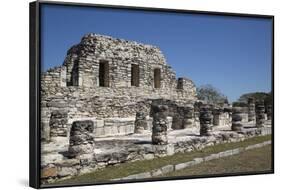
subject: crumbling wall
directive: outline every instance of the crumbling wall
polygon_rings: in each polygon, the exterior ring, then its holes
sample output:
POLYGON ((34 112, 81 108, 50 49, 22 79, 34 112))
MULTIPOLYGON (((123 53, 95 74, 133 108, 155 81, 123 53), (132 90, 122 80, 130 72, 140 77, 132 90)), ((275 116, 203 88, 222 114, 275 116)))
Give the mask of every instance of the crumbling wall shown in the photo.
MULTIPOLYGON (((83 37, 80 43, 70 48, 67 53, 66 57, 62 66, 54 68, 42 73, 41 82, 41 105, 42 127, 43 125, 42 133, 48 133, 48 128, 51 115, 53 111, 64 109, 68 111, 68 120, 73 121, 83 118, 95 118, 95 120, 122 118, 129 120, 128 125, 132 126, 131 119, 135 117, 137 112, 141 112, 142 107, 140 102, 148 102, 145 107, 150 104, 150 99, 164 99, 171 100, 185 104, 192 104, 196 99, 196 89, 194 83, 190 80, 186 78, 176 79, 175 73, 172 69, 166 62, 165 58, 160 49, 154 46, 142 44, 136 42, 118 39, 94 34, 90 34, 83 37), (99 68, 101 63, 108 63, 108 72, 106 76, 108 79, 108 85, 104 86, 100 86, 100 73, 99 68), (138 66, 137 86, 132 86, 132 65, 138 66), (160 69, 160 88, 155 88, 154 83, 154 69, 160 69)), ((147 112, 147 120, 152 120, 147 112)), ((68 130, 72 124, 68 121, 68 130)), ((101 130, 101 134, 109 134, 101 130)), ((149 129, 152 121, 149 121, 149 129)), ((131 128, 125 130, 131 132, 131 128)), ((112 136, 115 133, 111 132, 112 136)), ((114 123, 121 123, 119 121, 114 123)), ((47 135, 43 134, 42 137, 47 135)))

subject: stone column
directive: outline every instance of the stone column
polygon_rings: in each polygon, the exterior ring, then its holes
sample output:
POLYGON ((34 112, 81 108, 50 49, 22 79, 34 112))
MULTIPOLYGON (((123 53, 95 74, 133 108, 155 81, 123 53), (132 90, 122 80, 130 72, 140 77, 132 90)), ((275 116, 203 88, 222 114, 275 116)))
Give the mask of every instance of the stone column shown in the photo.
POLYGON ((265 125, 265 108, 264 103, 265 102, 261 101, 257 103, 256 106, 256 127, 259 128, 264 127, 265 125))
POLYGON ((194 126, 198 128, 200 127, 200 121, 199 116, 200 118, 200 112, 195 111, 194 114, 194 126))
POLYGON ((152 143, 155 144, 160 145, 164 145, 168 143, 167 133, 168 123, 167 116, 168 106, 162 105, 152 105, 153 126, 152 129, 152 143))
POLYGON ((199 115, 200 123, 200 136, 210 136, 211 134, 211 133, 213 126, 213 117, 211 109, 208 105, 202 105, 200 109, 200 117, 199 115))
POLYGON ((223 111, 225 115, 226 119, 225 118, 226 125, 230 127, 232 124, 232 108, 231 108, 227 106, 227 107, 224 108, 223 111))
POLYGON ((51 114, 49 125, 50 125, 50 136, 52 137, 56 137, 60 136, 63 137, 67 137, 67 130, 68 132, 67 125, 67 111, 63 110, 55 110, 57 111, 53 111, 51 114))
POLYGON ((232 123, 231 130, 236 131, 238 132, 243 130, 242 118, 243 116, 243 108, 241 107, 233 107, 232 112, 232 123))
POLYGON ((148 124, 146 118, 146 114, 142 112, 137 112, 136 115, 135 125, 135 129, 134 132, 137 133, 143 133, 145 129, 146 130, 148 128, 148 124))
POLYGON ((183 110, 183 128, 190 128, 194 126, 194 108, 190 107, 184 107, 183 110))
POLYGON ((173 130, 183 129, 184 128, 183 124, 184 116, 184 107, 180 106, 176 106, 176 107, 173 114, 172 127, 173 130))
POLYGON ((84 154, 93 154, 94 146, 94 134, 93 132, 94 128, 93 121, 89 120, 85 120, 83 121, 77 121, 73 122, 70 133, 69 153, 70 156, 75 157, 84 154))
POLYGON ((202 103, 200 102, 195 102, 194 105, 194 125, 198 128, 200 128, 200 118, 199 120, 200 114, 200 107, 202 103))
POLYGON ((242 123, 247 123, 248 121, 248 107, 247 106, 245 107, 241 107, 242 109, 242 123))
POLYGON ((220 126, 222 124, 221 119, 222 119, 223 109, 219 108, 214 108, 213 113, 213 118, 214 116, 213 121, 214 126, 220 126))
POLYGON ((255 120, 255 116, 256 118, 255 113, 255 105, 254 98, 248 98, 248 121, 250 122, 254 122, 255 120))
POLYGON ((267 105, 267 120, 272 120, 272 105, 267 105))

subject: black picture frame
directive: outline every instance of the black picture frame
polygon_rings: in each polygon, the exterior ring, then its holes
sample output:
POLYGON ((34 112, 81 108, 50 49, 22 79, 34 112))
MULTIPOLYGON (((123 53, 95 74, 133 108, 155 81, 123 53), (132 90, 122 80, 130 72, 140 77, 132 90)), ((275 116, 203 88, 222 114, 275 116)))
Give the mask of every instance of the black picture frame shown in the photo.
POLYGON ((123 6, 99 4, 78 3, 46 1, 37 1, 29 3, 29 7, 30 39, 29 45, 30 51, 30 64, 29 68, 30 73, 29 106, 30 125, 29 132, 29 181, 30 187, 37 188, 63 187, 107 184, 144 182, 153 181, 174 180, 187 179, 202 178, 221 177, 264 174, 270 174, 274 173, 274 114, 272 116, 272 171, 239 173, 210 175, 204 175, 181 177, 171 177, 147 179, 128 181, 127 180, 113 181, 105 183, 73 184, 69 185, 65 184, 61 185, 46 185, 42 186, 40 183, 40 126, 40 78, 41 69, 40 58, 40 37, 41 29, 40 25, 41 11, 41 6, 46 4, 66 6, 85 7, 99 7, 112 9, 135 10, 162 12, 183 13, 193 13, 205 15, 215 15, 241 17, 260 18, 270 19, 272 22, 272 44, 271 81, 272 97, 273 95, 272 112, 274 113, 274 15, 268 15, 250 14, 240 13, 216 12, 207 11, 172 9, 163 8, 143 7, 123 6))

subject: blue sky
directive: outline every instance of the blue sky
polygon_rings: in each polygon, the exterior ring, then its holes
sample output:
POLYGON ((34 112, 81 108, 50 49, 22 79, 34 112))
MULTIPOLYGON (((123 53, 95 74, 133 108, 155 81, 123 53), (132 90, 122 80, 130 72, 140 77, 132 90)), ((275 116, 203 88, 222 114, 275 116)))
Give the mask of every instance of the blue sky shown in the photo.
POLYGON ((178 77, 185 76, 193 80, 197 87, 206 84, 211 84, 228 97, 230 101, 235 101, 241 94, 245 93, 258 91, 269 92, 271 88, 271 20, 267 19, 223 16, 213 16, 209 15, 169 13, 129 10, 112 9, 50 5, 45 5, 42 7, 41 42, 41 61, 43 70, 62 64, 66 55, 67 50, 73 45, 79 43, 83 35, 90 33, 97 33, 158 46, 164 54, 168 62, 176 72, 178 77))

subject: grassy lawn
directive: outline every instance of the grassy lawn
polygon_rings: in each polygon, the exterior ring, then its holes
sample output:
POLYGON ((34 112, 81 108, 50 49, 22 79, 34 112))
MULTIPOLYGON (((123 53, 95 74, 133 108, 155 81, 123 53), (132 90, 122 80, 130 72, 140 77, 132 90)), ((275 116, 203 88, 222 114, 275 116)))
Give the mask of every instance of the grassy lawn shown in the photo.
MULTIPOLYGON (((167 165, 180 163, 190 161, 197 157, 201 157, 209 155, 213 153, 217 153, 223 151, 240 147, 244 147, 255 144, 263 142, 271 139, 270 135, 265 136, 255 137, 254 138, 248 139, 242 142, 230 143, 220 144, 215 146, 207 147, 199 151, 195 151, 187 153, 178 153, 171 156, 167 156, 162 158, 157 158, 152 160, 148 160, 138 161, 127 163, 123 163, 119 165, 111 166, 98 170, 94 172, 74 177, 73 178, 57 182, 55 184, 85 183, 104 182, 108 181, 109 179, 113 179, 123 177, 134 174, 150 171, 161 167, 167 165)), ((253 161, 249 159, 251 162, 253 161)), ((270 153, 265 153, 268 154, 270 153)))
POLYGON ((166 177, 177 176, 190 176, 206 174, 222 174, 242 172, 266 171, 271 170, 271 146, 269 145, 264 147, 243 152, 238 155, 233 156, 210 161, 181 170, 171 173, 165 174, 166 177))

